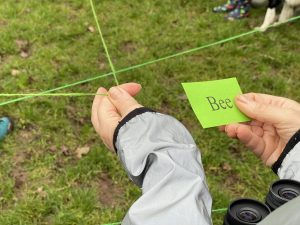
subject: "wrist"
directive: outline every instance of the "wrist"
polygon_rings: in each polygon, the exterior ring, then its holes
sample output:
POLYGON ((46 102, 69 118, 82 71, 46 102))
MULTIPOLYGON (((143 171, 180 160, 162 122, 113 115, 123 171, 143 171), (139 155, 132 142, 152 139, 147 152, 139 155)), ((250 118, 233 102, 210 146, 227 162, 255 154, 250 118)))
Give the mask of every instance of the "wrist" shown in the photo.
POLYGON ((279 157, 276 162, 272 165, 272 169, 276 174, 278 173, 278 169, 281 167, 282 163, 286 157, 294 148, 300 141, 300 130, 298 130, 290 139, 286 145, 284 149, 279 157))
POLYGON ((117 153, 116 143, 119 131, 125 124, 135 117, 142 114, 146 112, 156 112, 148 108, 144 107, 139 107, 141 108, 136 108, 127 114, 119 123, 114 131, 113 136, 113 148, 117 153))

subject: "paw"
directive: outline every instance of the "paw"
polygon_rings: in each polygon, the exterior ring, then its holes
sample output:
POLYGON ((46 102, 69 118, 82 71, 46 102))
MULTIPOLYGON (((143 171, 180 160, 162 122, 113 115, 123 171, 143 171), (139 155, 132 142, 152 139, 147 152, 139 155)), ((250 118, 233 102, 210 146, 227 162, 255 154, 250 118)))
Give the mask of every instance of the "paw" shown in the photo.
POLYGON ((265 32, 268 28, 267 26, 259 26, 261 27, 256 27, 255 30, 257 30, 261 32, 265 32))
POLYGON ((272 25, 274 26, 278 26, 282 24, 282 22, 276 22, 272 25))

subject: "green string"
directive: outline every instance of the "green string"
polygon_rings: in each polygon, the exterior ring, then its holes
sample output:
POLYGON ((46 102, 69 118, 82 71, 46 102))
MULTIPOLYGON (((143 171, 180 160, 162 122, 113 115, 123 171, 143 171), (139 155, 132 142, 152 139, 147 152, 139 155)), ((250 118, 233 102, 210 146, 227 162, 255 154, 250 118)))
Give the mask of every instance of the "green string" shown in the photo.
POLYGON ((118 79, 117 81, 116 71, 110 57, 108 49, 103 36, 99 22, 98 18, 97 17, 94 5, 93 0, 90 0, 90 4, 92 9, 93 14, 97 27, 102 43, 105 50, 106 56, 107 58, 112 71, 117 87, 119 84, 118 79))
POLYGON ((0 93, 0 97, 7 97, 24 96, 38 97, 41 96, 58 97, 62 96, 64 97, 68 96, 66 97, 87 96, 97 96, 95 95, 104 96, 108 96, 108 94, 104 94, 88 93, 12 93, 14 94, 8 93, 0 93))
POLYGON ((120 222, 116 222, 114 223, 102 224, 103 225, 120 225, 122 223, 120 222))
MULTIPOLYGON (((163 61, 169 59, 188 54, 210 47, 221 44, 240 38, 260 31, 256 30, 257 29, 227 38, 222 40, 198 47, 180 52, 160 58, 159 59, 151 60, 147 62, 135 65, 115 71, 115 74, 123 73, 129 71, 143 67, 149 65, 163 61)), ((112 75, 113 75, 113 72, 111 72, 93 77, 73 83, 64 85, 63 86, 52 89, 50 89, 40 93, 41 94, 49 93, 52 92, 64 89, 75 86, 92 81, 105 77, 112 75)), ((36 96, 25 96, 23 97, 14 99, 0 103, 0 107, 1 106, 21 101, 35 97, 36 96)), ((300 19, 300 16, 296 16, 284 22, 285 23, 291 22, 300 19)), ((269 26, 274 28, 274 25, 269 26)))
POLYGON ((213 209, 212 212, 223 212, 227 211, 227 208, 222 208, 218 209, 213 209))
MULTIPOLYGON (((112 75, 112 72, 106 74, 97 76, 83 80, 70 84, 63 85, 63 86, 48 90, 38 93, 41 95, 49 93, 60 90, 74 86, 89 82, 94 80, 98 79, 112 75)), ((21 101, 35 97, 36 96, 26 96, 22 97, 14 99, 0 103, 0 107, 1 106, 17 102, 21 101)))
MULTIPOLYGON (((212 213, 217 212, 223 212, 227 211, 227 208, 222 208, 218 209, 214 209, 213 208, 212 213)), ((123 222, 115 222, 116 223, 101 224, 104 225, 119 225, 123 222)))

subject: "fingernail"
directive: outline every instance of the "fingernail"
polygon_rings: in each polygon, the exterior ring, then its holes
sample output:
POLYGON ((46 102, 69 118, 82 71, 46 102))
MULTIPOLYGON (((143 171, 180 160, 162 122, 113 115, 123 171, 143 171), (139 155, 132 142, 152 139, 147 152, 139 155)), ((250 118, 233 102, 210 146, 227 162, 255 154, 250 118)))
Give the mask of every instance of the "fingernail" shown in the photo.
POLYGON ((237 97, 237 101, 238 101, 244 104, 249 104, 249 100, 245 95, 241 95, 237 97))
POLYGON ((97 92, 97 94, 102 94, 100 95, 104 94, 102 95, 107 94, 107 90, 105 88, 101 87, 100 87, 97 92))
POLYGON ((248 102, 247 98, 245 96, 241 95, 240 95, 235 99, 238 101, 242 103, 247 104, 248 102))
POLYGON ((228 126, 227 127, 226 125, 224 130, 226 134, 228 130, 228 126))
POLYGON ((113 98, 118 98, 122 93, 120 89, 121 88, 115 87, 113 87, 109 89, 109 95, 113 98))
POLYGON ((248 95, 241 95, 237 97, 237 100, 238 102, 248 106, 249 107, 253 107, 255 106, 255 102, 250 98, 246 96, 248 95))

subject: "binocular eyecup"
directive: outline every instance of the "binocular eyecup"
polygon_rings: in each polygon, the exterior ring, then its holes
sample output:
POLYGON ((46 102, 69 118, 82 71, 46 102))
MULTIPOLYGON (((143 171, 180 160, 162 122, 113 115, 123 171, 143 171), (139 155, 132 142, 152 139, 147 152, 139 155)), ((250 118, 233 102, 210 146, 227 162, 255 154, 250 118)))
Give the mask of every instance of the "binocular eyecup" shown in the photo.
POLYGON ((224 225, 251 225, 256 224, 263 220, 271 211, 268 206, 256 200, 252 199, 239 199, 232 202, 229 207, 226 215, 224 219, 224 225))
POLYGON ((300 183, 294 180, 283 179, 275 182, 270 186, 269 191, 267 195, 265 204, 256 200, 252 199, 239 199, 232 202, 228 208, 227 212, 225 216, 223 225, 254 225, 258 223, 264 219, 272 211, 291 200, 299 196, 300 196, 300 183))
POLYGON ((299 196, 300 194, 300 183, 294 180, 283 179, 275 182, 271 185, 268 193, 266 199, 266 203, 272 211, 289 201, 299 196))

